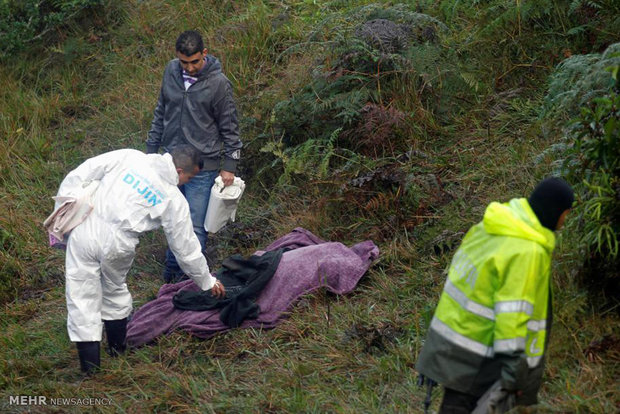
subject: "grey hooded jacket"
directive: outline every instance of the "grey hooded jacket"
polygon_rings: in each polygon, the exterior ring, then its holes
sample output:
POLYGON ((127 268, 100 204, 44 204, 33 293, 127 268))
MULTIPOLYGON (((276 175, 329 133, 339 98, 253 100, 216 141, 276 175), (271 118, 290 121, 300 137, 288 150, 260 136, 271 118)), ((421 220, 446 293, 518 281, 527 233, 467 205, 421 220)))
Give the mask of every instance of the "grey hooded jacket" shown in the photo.
POLYGON ((231 83, 222 72, 220 63, 217 58, 207 54, 205 65, 197 76, 198 80, 185 91, 182 68, 178 59, 171 60, 166 67, 156 108, 146 144, 148 153, 157 152, 162 145, 166 151, 170 151, 179 144, 190 144, 201 152, 205 170, 221 169, 235 173, 242 145, 239 136, 239 125, 236 107, 234 102, 231 83))

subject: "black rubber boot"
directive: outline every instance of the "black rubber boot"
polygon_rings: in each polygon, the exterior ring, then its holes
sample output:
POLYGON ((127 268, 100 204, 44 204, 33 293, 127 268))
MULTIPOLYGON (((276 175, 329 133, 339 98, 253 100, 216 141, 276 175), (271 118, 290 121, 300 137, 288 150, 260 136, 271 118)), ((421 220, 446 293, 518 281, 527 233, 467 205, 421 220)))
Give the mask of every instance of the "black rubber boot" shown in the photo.
POLYGON ((81 369, 81 371, 89 375, 93 374, 97 370, 100 368, 100 341, 94 341, 92 342, 76 342, 81 369))
POLYGON ((104 321, 108 345, 108 352, 110 356, 115 357, 125 352, 126 348, 126 335, 128 318, 118 320, 104 321))

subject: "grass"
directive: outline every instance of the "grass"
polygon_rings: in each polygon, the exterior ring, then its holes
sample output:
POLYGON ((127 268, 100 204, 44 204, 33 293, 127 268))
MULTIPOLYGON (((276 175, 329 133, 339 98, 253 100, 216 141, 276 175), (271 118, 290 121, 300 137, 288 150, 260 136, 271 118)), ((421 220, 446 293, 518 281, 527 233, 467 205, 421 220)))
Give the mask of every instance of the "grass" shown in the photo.
MULTIPOLYGON (((479 220, 488 202, 524 195, 549 170, 552 160, 535 158, 560 137, 556 134, 542 135, 538 115, 548 68, 525 68, 506 50, 498 59, 486 53, 502 39, 466 36, 481 20, 481 3, 471 10, 460 4, 421 2, 427 12, 445 21, 454 31, 446 42, 475 76, 480 87, 464 110, 437 117, 421 98, 414 73, 395 79, 381 96, 411 115, 402 144, 429 156, 396 163, 396 153, 379 160, 360 159, 358 167, 363 173, 388 164, 417 177, 431 174, 440 179, 448 199, 430 203, 432 192, 420 185, 406 195, 400 187, 337 190, 347 183, 347 176, 329 175, 322 180, 300 182, 300 176, 273 192, 277 169, 268 174, 270 160, 261 152, 274 105, 295 93, 312 80, 311 71, 340 22, 353 10, 370 1, 171 1, 111 3, 87 37, 69 26, 67 40, 41 49, 34 69, 26 58, 0 64, 0 209, 0 391, 0 412, 83 412, 84 406, 9 406, 9 395, 110 399, 110 404, 91 407, 96 412, 241 412, 327 412, 346 413, 421 412, 425 391, 416 387, 415 363, 445 279, 445 271, 463 232, 479 220), (199 28, 204 34, 210 51, 219 57, 236 90, 247 148, 244 170, 249 184, 235 226, 212 240, 218 251, 213 268, 229 253, 249 254, 299 225, 324 238, 352 244, 370 238, 379 244, 382 255, 351 295, 341 296, 318 292, 301 300, 283 323, 273 330, 236 330, 201 341, 178 331, 114 360, 103 353, 102 372, 89 379, 79 373, 77 354, 66 333, 62 252, 47 248, 41 223, 52 207, 51 198, 65 173, 93 154, 124 147, 143 149, 165 64, 172 56, 173 38, 184 28, 199 28), (318 43, 307 42, 311 32, 318 43)), ((570 233, 562 235, 554 260, 555 319, 539 412, 615 412, 620 404, 618 344, 598 348, 595 341, 620 337, 617 308, 603 313, 579 283, 580 252, 570 233)), ((143 236, 128 281, 136 308, 156 297, 166 241, 160 231, 143 236)), ((537 53, 526 43, 514 46, 517 52, 537 53)), ((441 393, 436 389, 432 407, 437 410, 441 393)), ((515 41, 530 40, 523 32, 515 41)))

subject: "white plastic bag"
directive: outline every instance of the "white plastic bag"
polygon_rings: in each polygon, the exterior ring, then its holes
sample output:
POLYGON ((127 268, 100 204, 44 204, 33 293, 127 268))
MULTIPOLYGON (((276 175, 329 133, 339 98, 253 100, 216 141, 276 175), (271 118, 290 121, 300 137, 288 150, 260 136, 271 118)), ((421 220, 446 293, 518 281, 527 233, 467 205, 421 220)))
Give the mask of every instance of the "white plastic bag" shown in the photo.
POLYGON ((235 177, 232 185, 225 187, 221 176, 218 176, 211 190, 209 202, 204 224, 205 230, 212 233, 216 233, 230 220, 234 222, 238 205, 245 188, 245 183, 241 178, 235 177))

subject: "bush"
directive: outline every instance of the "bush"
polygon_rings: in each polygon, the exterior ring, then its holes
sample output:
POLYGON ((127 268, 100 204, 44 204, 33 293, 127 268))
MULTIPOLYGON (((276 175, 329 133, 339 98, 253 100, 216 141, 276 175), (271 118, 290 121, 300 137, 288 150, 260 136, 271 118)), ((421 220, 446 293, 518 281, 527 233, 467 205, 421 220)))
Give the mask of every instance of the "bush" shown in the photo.
POLYGON ((0 0, 0 58, 4 58, 22 50, 43 38, 55 29, 77 20, 79 16, 85 9, 103 4, 103 0, 0 0))
POLYGON ((568 169, 568 178, 577 183, 576 189, 581 200, 577 208, 579 218, 577 228, 581 243, 586 252, 585 273, 588 277, 587 283, 597 288, 597 295, 601 293, 606 294, 611 298, 618 298, 620 277, 620 256, 619 252, 620 216, 620 89, 618 73, 620 65, 609 68, 616 86, 605 95, 595 98, 587 105, 581 108, 581 114, 574 122, 570 135, 574 140, 568 151, 568 155, 565 164, 568 169))
POLYGON ((614 79, 609 76, 608 67, 620 64, 620 43, 616 43, 609 46, 605 52, 601 54, 574 55, 561 62, 554 73, 550 78, 549 91, 545 99, 545 104, 543 116, 559 118, 573 117, 579 114, 580 108, 596 97, 606 95, 614 84, 614 79))
MULTIPOLYGON (((323 29, 328 33, 324 41, 316 41, 319 29, 310 35, 307 44, 319 44, 324 47, 321 59, 311 70, 310 82, 287 99, 274 104, 270 119, 261 138, 262 145, 261 152, 273 154, 275 161, 262 171, 273 175, 273 167, 279 165, 281 169, 280 182, 289 182, 292 177, 299 175, 304 179, 323 179, 335 172, 356 175, 361 162, 372 163, 386 157, 393 158, 411 149, 411 141, 416 138, 411 129, 433 122, 434 115, 455 110, 457 99, 450 99, 457 94, 473 94, 473 89, 460 74, 451 51, 441 46, 441 35, 449 31, 445 25, 433 17, 413 11, 404 5, 388 7, 371 4, 349 12, 331 29, 323 29), (402 100, 406 105, 395 105, 402 100)), ((293 47, 285 53, 291 53, 300 49, 293 47)), ((318 28, 328 25, 327 21, 320 24, 318 28)))

